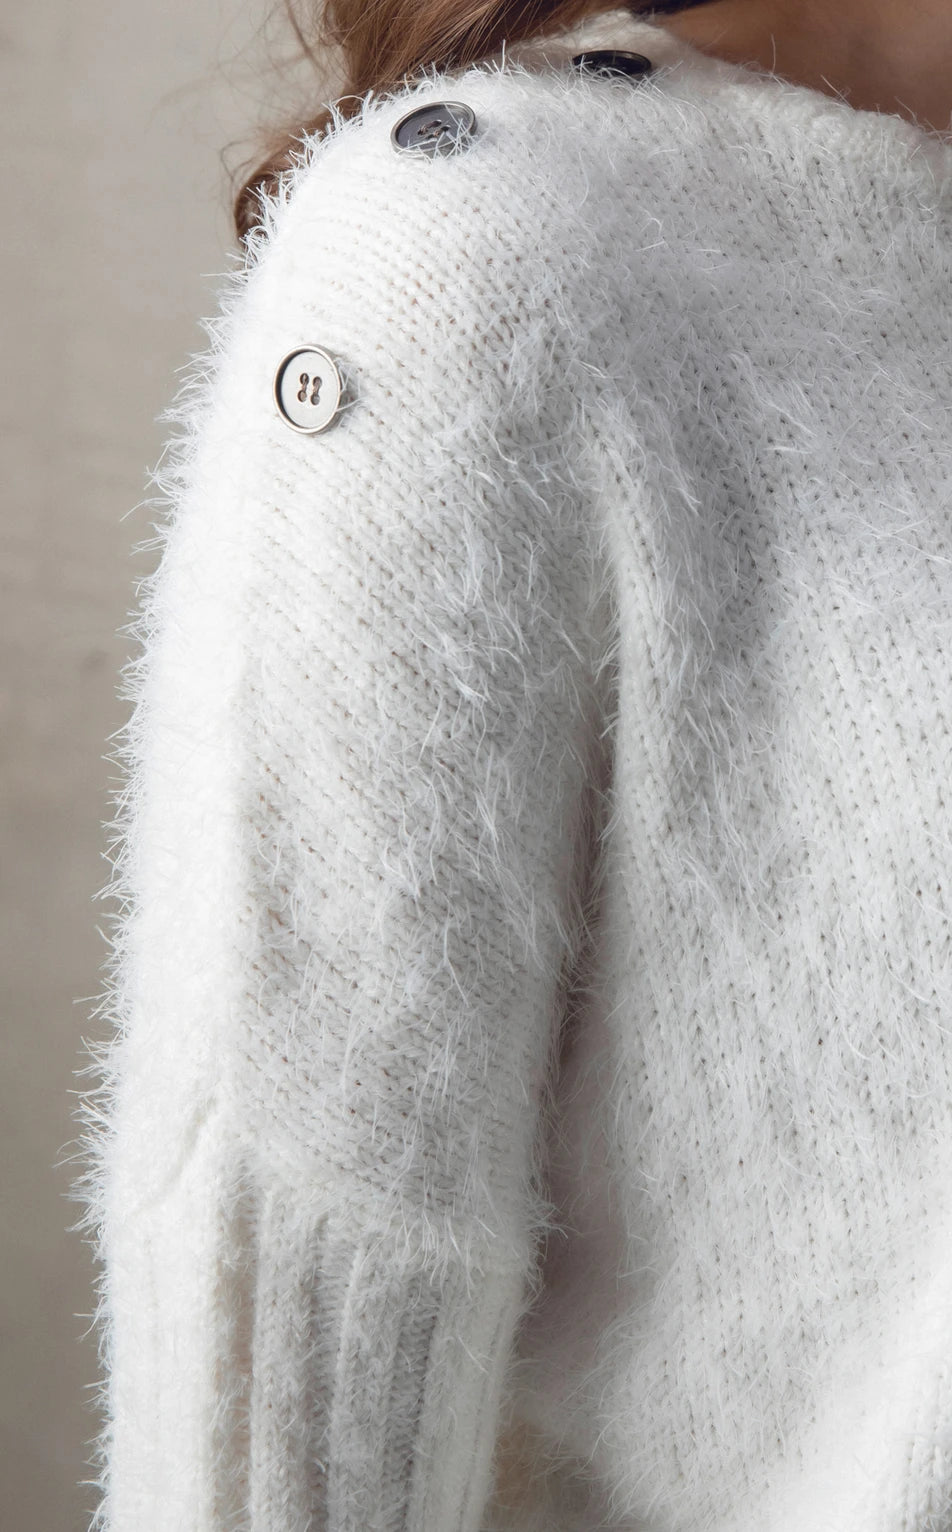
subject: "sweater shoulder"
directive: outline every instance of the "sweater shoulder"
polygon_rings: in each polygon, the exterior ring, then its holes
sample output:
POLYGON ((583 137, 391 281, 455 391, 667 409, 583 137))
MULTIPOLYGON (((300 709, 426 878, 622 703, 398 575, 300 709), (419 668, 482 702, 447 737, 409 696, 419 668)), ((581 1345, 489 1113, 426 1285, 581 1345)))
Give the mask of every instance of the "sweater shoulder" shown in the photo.
POLYGON ((725 185, 743 222, 763 197, 765 182, 755 163, 733 151, 745 87, 736 85, 737 71, 687 48, 662 29, 615 10, 555 36, 538 38, 461 70, 429 70, 399 91, 364 97, 350 118, 336 112, 329 132, 302 138, 298 155, 275 197, 266 200, 253 244, 252 292, 273 297, 279 309, 293 310, 301 280, 322 293, 322 309, 339 311, 345 301, 385 318, 394 306, 412 304, 417 320, 431 329, 457 328, 466 312, 487 337, 495 314, 528 314, 546 304, 579 334, 617 303, 619 289, 635 307, 681 306, 664 273, 673 252, 708 246, 721 221, 725 185), (610 75, 579 66, 579 57, 605 51, 647 60, 644 73, 610 75))
POLYGON ((550 74, 485 66, 452 76, 431 71, 425 80, 380 99, 364 99, 357 116, 337 119, 328 135, 303 140, 300 156, 275 197, 265 202, 248 282, 251 297, 293 309, 301 285, 320 296, 323 310, 339 312, 348 302, 386 322, 394 306, 413 308, 419 328, 456 330, 469 313, 475 326, 502 309, 511 315, 544 301, 545 294, 569 285, 584 238, 585 165, 558 104, 572 83, 550 74))
POLYGON ((573 408, 567 379, 574 371, 594 292, 604 284, 590 253, 598 238, 584 207, 585 159, 557 107, 577 82, 524 68, 481 67, 452 76, 432 71, 426 80, 381 99, 368 98, 353 118, 337 117, 330 134, 307 139, 276 194, 264 200, 245 266, 222 296, 222 318, 212 321, 214 367, 202 363, 202 395, 230 439, 257 432, 280 362, 300 347, 320 347, 336 359, 349 390, 421 442, 447 439, 468 414, 475 432, 509 411, 520 390, 536 395, 555 378, 562 384, 546 391, 549 412, 573 408), (449 154, 401 147, 399 125, 418 117, 422 125, 456 122, 466 128, 449 154))
POLYGON ((305 268, 318 277, 340 265, 363 290, 366 302, 384 304, 413 287, 418 308, 431 297, 483 307, 538 300, 540 287, 566 294, 601 278, 603 265, 614 261, 628 231, 622 221, 641 208, 655 217, 679 200, 713 200, 709 169, 700 163, 709 139, 702 112, 686 116, 674 41, 657 28, 632 23, 630 33, 597 18, 587 26, 525 44, 462 70, 430 69, 408 86, 379 97, 369 94, 350 118, 336 112, 329 132, 301 138, 299 152, 277 195, 266 202, 254 246, 254 261, 267 269, 261 283, 278 285, 289 295, 288 272, 305 268), (647 59, 646 74, 612 77, 577 67, 578 56, 608 45, 647 59))

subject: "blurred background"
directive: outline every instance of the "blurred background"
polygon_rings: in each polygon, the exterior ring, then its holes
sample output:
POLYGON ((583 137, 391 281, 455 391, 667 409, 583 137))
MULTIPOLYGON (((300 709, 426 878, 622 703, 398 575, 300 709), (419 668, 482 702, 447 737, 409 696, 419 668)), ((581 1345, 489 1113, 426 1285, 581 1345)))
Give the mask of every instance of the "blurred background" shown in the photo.
POLYGON ((180 369, 205 342, 197 320, 215 310, 220 274, 233 267, 229 172, 249 159, 263 123, 284 119, 315 92, 310 73, 294 61, 293 35, 273 0, 165 0, 158 6, 92 0, 44 0, 7 7, 1 26, 4 319, 0 397, 3 503, 0 556, 0 963, 4 1057, 0 1075, 2 1226, 0 1417, 4 1526, 20 1532, 86 1532, 95 1499, 87 1448, 100 1423, 92 1403, 99 1370, 90 1323, 93 1305, 91 1252, 79 1234, 68 1232, 80 1210, 67 1196, 78 1125, 74 1116, 85 1039, 104 1033, 93 1012, 102 981, 106 834, 115 769, 104 757, 127 712, 115 689, 128 644, 121 631, 153 556, 132 550, 150 536, 147 472, 159 459, 165 429, 157 418, 176 392, 180 369))

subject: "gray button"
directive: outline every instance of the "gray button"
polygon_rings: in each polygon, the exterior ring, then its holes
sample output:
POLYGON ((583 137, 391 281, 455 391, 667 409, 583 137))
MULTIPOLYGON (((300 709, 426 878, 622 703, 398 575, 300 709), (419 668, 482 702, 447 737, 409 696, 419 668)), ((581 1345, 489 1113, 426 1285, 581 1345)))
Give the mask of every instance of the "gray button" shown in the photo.
POLYGON ((581 72, 589 72, 608 77, 615 76, 641 77, 654 71, 652 63, 646 56, 637 53, 620 50, 593 50, 576 54, 571 60, 572 65, 581 72))
POLYGON ((318 433, 328 428, 338 414, 343 388, 342 378, 334 359, 318 346, 302 346, 289 353, 278 366, 274 382, 274 397, 277 408, 286 423, 295 430, 306 433, 318 433))
POLYGON ((398 151, 418 153, 434 159, 437 155, 449 155, 469 146, 473 136, 476 122, 474 111, 463 103, 450 101, 434 103, 414 110, 399 120, 391 132, 391 142, 398 151))

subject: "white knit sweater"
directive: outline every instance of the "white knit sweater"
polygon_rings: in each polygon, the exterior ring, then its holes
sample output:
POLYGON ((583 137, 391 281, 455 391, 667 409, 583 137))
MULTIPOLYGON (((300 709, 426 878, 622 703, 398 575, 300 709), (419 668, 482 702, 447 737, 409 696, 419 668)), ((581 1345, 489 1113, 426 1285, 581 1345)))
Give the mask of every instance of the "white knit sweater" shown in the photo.
POLYGON ((103 1369, 99 1528, 119 1532, 950 1532, 952 1518, 952 139, 696 52, 663 30, 614 10, 569 34, 377 100, 303 151, 242 269, 226 280, 210 343, 173 410, 161 565, 140 609, 114 888, 123 901, 105 1004, 116 1026, 84 1103, 85 1225, 99 1240, 103 1369), (346 376, 345 409, 322 435, 291 431, 271 400, 276 365, 300 343, 325 347, 346 376), (476 135, 446 158, 395 151, 390 128, 413 107, 451 99, 473 108, 476 135), (583 47, 642 51, 655 67, 644 79, 583 74, 569 61, 583 47))

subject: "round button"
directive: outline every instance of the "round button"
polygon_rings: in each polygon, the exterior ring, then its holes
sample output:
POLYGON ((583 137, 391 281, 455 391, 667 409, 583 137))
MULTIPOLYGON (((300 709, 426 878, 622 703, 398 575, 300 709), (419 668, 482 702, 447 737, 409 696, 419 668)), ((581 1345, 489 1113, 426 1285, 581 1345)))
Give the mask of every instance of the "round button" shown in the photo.
POLYGON ((474 111, 463 103, 449 101, 435 103, 413 110, 398 121, 392 129, 391 140, 393 147, 399 151, 422 154, 430 158, 453 154, 468 146, 473 136, 476 122, 474 111))
POLYGON ((342 378, 333 358, 319 346, 302 346, 289 353, 278 366, 274 382, 274 399, 279 412, 287 424, 297 431, 311 434, 327 430, 337 415, 343 390, 342 378))
POLYGON ((580 71, 586 71, 599 74, 638 77, 651 72, 654 66, 647 57, 637 53, 614 50, 594 50, 575 55, 570 62, 580 71))

